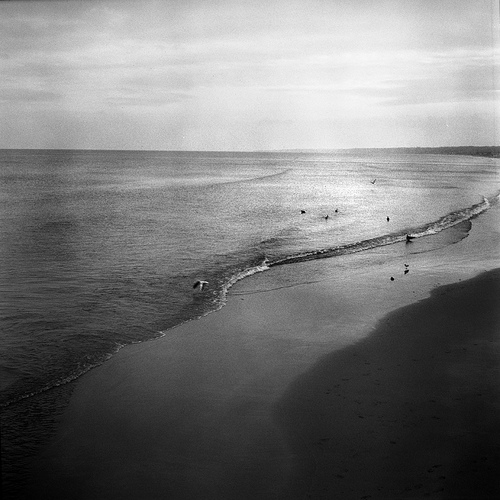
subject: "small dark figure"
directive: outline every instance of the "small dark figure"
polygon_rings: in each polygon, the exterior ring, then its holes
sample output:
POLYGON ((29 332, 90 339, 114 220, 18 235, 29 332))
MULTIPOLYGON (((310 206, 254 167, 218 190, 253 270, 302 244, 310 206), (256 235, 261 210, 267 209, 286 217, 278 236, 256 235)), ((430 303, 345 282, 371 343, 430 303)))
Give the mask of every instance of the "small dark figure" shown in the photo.
POLYGON ((390 279, 392 281, 394 281, 394 277, 391 276, 390 279))
POLYGON ((301 214, 305 214, 307 212, 305 210, 301 210, 301 214))
POLYGON ((407 234, 406 237, 406 243, 411 243, 413 238, 413 237, 407 234))
POLYGON ((375 179, 369 182, 373 183, 371 184, 375 184, 375 183, 377 179, 375 179))
POLYGON ((326 219, 324 220, 328 220, 329 216, 330 215, 326 215, 324 218, 326 219))
POLYGON ((407 269, 405 269, 404 273, 405 275, 410 272, 409 271, 408 269, 407 269))
POLYGON ((390 220, 389 216, 387 216, 387 222, 391 221, 390 220))
POLYGON ((335 213, 338 213, 338 209, 335 209, 335 213))

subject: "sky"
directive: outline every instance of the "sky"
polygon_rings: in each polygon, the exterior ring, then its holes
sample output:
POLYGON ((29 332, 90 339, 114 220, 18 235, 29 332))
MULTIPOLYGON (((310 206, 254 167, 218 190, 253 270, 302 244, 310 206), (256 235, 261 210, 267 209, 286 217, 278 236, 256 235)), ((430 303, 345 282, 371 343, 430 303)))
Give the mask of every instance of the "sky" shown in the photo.
POLYGON ((250 150, 481 145, 499 145, 500 127, 499 15, 498 0, 231 0, 100 1, 96 0, 50 1, 1 1, 0 14, 0 148, 115 149, 246 151, 250 150))

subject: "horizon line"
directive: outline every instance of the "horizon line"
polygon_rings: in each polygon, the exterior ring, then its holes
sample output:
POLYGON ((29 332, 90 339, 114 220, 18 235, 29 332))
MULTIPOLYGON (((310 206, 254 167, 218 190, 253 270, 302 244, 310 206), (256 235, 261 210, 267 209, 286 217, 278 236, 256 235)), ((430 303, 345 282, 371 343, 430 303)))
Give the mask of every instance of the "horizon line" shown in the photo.
POLYGON ((500 145, 469 145, 451 146, 448 145, 444 146, 400 146, 378 147, 360 147, 338 148, 290 148, 268 149, 235 150, 187 149, 135 149, 89 148, 38 148, 34 147, 24 148, 15 147, 9 148, 0 148, 0 151, 97 151, 104 151, 127 152, 137 151, 146 152, 161 152, 184 153, 190 152, 209 153, 286 153, 315 152, 355 151, 378 150, 422 150, 465 149, 469 148, 482 149, 491 149, 500 148, 500 145))

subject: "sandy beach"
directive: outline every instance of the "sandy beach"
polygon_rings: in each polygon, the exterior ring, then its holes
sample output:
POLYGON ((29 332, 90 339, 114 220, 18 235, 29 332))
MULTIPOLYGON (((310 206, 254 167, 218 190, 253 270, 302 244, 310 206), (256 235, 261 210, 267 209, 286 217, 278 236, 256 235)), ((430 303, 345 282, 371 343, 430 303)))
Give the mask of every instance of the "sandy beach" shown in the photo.
MULTIPOLYGON (((500 461, 499 332, 500 270, 435 288, 447 276, 414 269, 407 277, 402 271, 407 255, 351 277, 349 289, 338 295, 343 273, 322 262, 303 265, 304 274, 314 274, 313 266, 331 271, 323 281, 273 289, 270 283, 279 281, 279 273, 264 273, 234 287, 227 305, 218 312, 174 328, 162 339, 128 347, 80 379, 55 439, 38 460, 30 497, 79 499, 325 498, 497 498, 500 491, 498 476, 500 461), (394 283, 388 277, 397 266, 399 273, 394 283)), ((464 277, 476 274, 466 269, 464 277)))
POLYGON ((499 379, 500 273, 497 269, 466 282, 436 288, 429 299, 400 309, 384 318, 372 335, 358 344, 326 356, 291 386, 277 408, 277 418, 287 430, 293 451, 301 458, 293 475, 296 491, 302 491, 307 498, 498 498, 500 491, 500 402, 499 379))

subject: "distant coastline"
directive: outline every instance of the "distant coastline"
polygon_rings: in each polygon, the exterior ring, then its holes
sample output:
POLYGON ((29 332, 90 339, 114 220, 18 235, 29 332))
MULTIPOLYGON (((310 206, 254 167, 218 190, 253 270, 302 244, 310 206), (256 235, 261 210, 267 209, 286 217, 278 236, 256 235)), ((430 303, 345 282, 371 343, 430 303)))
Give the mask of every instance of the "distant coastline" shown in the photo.
POLYGON ((439 154, 456 155, 479 156, 494 158, 500 158, 500 146, 445 146, 441 147, 406 147, 384 148, 357 148, 335 149, 295 149, 279 150, 282 152, 311 152, 315 151, 328 152, 340 151, 345 152, 371 152, 376 151, 382 153, 395 153, 418 154, 439 154))
POLYGON ((453 147, 426 147, 404 148, 381 148, 381 151, 388 152, 397 152, 413 154, 441 154, 456 155, 479 156, 496 158, 500 158, 500 146, 457 146, 453 147))

